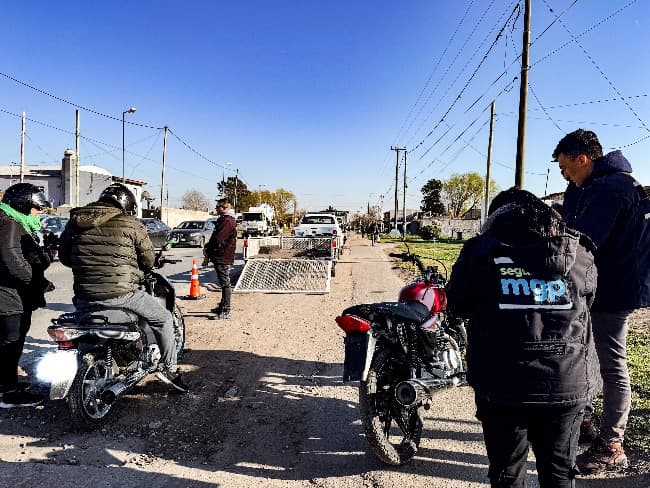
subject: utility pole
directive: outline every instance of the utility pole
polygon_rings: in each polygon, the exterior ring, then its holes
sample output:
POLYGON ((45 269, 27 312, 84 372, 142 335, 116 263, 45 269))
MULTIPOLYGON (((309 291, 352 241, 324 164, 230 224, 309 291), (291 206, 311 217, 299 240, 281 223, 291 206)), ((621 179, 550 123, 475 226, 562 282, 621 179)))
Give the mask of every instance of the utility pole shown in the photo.
POLYGON ((237 201, 238 181, 238 168, 236 168, 235 188, 234 191, 234 199, 233 204, 234 202, 235 213, 237 210, 237 201))
POLYGON ((404 166, 403 189, 403 240, 406 236, 406 201, 407 179, 407 151, 405 148, 404 153, 404 166))
POLYGON ((516 162, 515 185, 518 188, 523 189, 524 185, 525 151, 526 122, 527 108, 528 84, 529 62, 530 38, 531 12, 531 0, 525 0, 523 39, 521 73, 520 88, 519 111, 517 145, 516 162))
POLYGON ((25 136, 26 120, 26 116, 25 112, 22 112, 21 136, 20 157, 20 163, 19 182, 22 183, 24 182, 24 148, 25 136))
POLYGON ((78 207, 80 206, 80 168, 79 170, 80 162, 80 110, 77 108, 76 113, 75 145, 76 158, 75 171, 75 206, 78 207))
POLYGON ((544 196, 547 196, 547 192, 548 182, 550 172, 550 168, 551 167, 547 168, 547 173, 546 177, 545 190, 544 196))
POLYGON ((391 146, 390 149, 396 151, 396 156, 395 179, 395 185, 394 208, 394 229, 397 230, 397 225, 398 203, 398 178, 399 156, 399 151, 404 151, 407 149, 391 146))
POLYGON ((162 170, 160 202, 160 219, 162 219, 163 206, 165 202, 164 198, 165 192, 165 176, 166 154, 166 150, 168 130, 168 126, 164 126, 163 152, 162 157, 162 170))
POLYGON ((483 215, 483 224, 487 218, 488 207, 489 203, 489 193, 491 165, 493 144, 494 119, 495 113, 495 101, 492 101, 491 106, 490 127, 488 148, 487 157, 487 164, 485 186, 484 208, 483 215))

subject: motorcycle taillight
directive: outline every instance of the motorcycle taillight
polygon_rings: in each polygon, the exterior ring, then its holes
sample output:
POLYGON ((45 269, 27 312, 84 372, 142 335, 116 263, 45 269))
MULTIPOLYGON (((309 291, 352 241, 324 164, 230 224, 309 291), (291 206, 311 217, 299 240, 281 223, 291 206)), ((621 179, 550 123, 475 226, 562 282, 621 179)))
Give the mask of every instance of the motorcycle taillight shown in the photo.
POLYGON ((58 349, 60 350, 64 350, 73 349, 74 347, 74 342, 72 341, 60 341, 62 342, 58 342, 58 349))
POLYGON ((344 315, 338 317, 335 319, 338 325, 347 333, 355 332, 359 332, 364 333, 370 330, 371 326, 370 322, 354 315, 344 315))

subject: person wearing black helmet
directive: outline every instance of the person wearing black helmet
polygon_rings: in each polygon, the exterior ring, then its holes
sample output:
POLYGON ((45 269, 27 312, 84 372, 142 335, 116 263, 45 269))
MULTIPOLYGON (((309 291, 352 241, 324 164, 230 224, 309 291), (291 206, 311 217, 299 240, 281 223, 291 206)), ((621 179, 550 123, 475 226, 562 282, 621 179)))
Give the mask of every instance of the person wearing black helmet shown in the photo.
POLYGON ((142 224, 134 217, 137 203, 133 193, 122 183, 113 183, 102 192, 98 201, 72 210, 70 220, 60 238, 59 257, 62 264, 72 268, 74 279, 74 304, 77 309, 91 308, 96 306, 129 310, 144 318, 151 327, 161 352, 162 370, 157 374, 160 379, 180 391, 187 393, 188 389, 177 370, 175 342, 172 315, 155 298, 138 288, 146 272, 153 267, 155 256, 153 246, 142 224))
POLYGON ((35 232, 40 229, 40 220, 37 215, 39 211, 50 206, 42 192, 34 185, 27 183, 19 183, 8 188, 4 193, 0 207, 0 408, 9 408, 25 406, 35 406, 43 402, 44 397, 27 391, 28 384, 19 382, 17 371, 26 336, 31 324, 32 311, 45 305, 44 293, 54 286, 44 278, 44 272, 50 262, 46 255, 38 245, 35 232))

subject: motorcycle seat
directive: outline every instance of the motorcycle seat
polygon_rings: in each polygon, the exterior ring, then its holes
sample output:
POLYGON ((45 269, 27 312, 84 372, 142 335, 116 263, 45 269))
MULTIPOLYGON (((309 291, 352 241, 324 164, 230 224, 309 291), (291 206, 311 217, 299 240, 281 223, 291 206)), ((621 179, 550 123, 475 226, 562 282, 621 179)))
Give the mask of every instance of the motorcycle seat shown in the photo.
POLYGON ((53 320, 56 325, 67 326, 73 326, 77 325, 88 326, 105 326, 122 325, 128 327, 136 326, 139 322, 139 316, 133 312, 121 309, 100 309, 94 308, 92 309, 78 310, 72 313, 66 313, 53 320))
POLYGON ((363 317, 367 317, 373 314, 389 315, 413 322, 421 323, 429 318, 429 311, 426 306, 418 302, 382 302, 370 304, 362 304, 351 307, 343 311, 343 315, 355 315, 363 317))

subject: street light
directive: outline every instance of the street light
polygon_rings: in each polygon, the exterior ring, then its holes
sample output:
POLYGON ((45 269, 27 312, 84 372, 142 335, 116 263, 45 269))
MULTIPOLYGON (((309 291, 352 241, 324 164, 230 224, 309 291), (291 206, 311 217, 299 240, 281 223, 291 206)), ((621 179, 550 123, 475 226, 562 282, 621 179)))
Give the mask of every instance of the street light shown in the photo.
POLYGON ((233 162, 226 162, 222 172, 222 196, 226 198, 230 198, 229 197, 226 191, 225 176, 225 169, 233 164, 231 163, 233 162))
POLYGON ((266 184, 260 184, 259 187, 259 206, 261 206, 262 202, 262 187, 266 187, 266 184))
POLYGON ((122 112, 122 169, 122 183, 125 183, 125 114, 130 113, 136 113, 136 108, 132 107, 127 110, 122 112))

